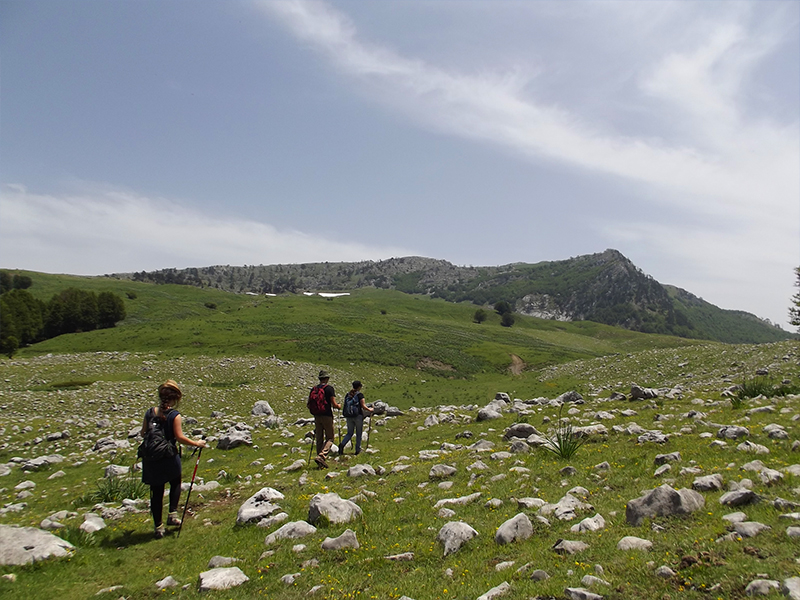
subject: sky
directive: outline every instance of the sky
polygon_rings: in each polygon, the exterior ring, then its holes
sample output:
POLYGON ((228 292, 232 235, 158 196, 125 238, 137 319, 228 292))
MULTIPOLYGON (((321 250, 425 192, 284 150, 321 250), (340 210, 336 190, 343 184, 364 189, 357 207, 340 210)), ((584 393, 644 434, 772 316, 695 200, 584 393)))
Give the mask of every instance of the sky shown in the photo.
POLYGON ((676 285, 723 308, 748 311, 790 329, 787 316, 800 260, 800 1, 788 1, 447 0, 343 1, 101 0, 0 0, 0 267, 88 275, 187 267, 374 260, 417 254, 473 267, 565 259, 615 248, 660 283, 676 285))

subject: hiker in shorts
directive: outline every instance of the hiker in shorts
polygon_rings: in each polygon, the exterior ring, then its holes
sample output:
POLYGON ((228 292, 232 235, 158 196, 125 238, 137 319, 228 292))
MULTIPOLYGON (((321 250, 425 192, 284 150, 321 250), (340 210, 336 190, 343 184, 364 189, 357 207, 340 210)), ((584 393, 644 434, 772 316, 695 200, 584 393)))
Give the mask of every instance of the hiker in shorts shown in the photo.
POLYGON ((329 380, 329 374, 322 369, 319 373, 319 384, 316 388, 321 388, 324 393, 323 408, 322 412, 314 414, 315 426, 315 435, 317 456, 315 457, 315 461, 320 468, 328 468, 327 459, 328 454, 334 442, 334 425, 333 408, 340 409, 341 407, 336 400, 334 387, 328 384, 329 380))
POLYGON ((169 500, 169 511, 167 525, 177 527, 182 524, 177 511, 181 493, 181 459, 176 446, 176 441, 189 446, 206 447, 208 443, 204 440, 193 441, 183 434, 181 414, 175 409, 182 397, 182 392, 175 381, 167 380, 158 387, 159 406, 147 409, 141 431, 142 437, 154 424, 163 429, 165 439, 175 448, 174 455, 156 460, 142 460, 142 481, 150 487, 150 506, 154 524, 156 539, 165 537, 166 529, 163 523, 163 502, 166 483, 170 483, 169 500))
POLYGON ((362 387, 362 383, 357 380, 352 382, 352 389, 345 397, 343 404, 343 414, 345 417, 347 425, 347 433, 341 441, 339 449, 339 456, 343 455, 345 446, 351 439, 355 432, 355 455, 360 454, 363 429, 363 421, 366 414, 371 415, 375 412, 366 405, 364 395, 361 391, 362 387))

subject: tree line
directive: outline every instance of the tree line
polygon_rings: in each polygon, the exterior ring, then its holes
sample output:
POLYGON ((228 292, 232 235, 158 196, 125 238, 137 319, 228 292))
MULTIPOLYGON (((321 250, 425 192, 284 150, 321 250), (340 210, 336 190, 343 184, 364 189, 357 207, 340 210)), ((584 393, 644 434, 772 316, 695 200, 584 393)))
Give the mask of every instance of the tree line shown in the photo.
POLYGON ((75 288, 69 288, 53 295, 49 301, 45 302, 36 298, 27 290, 33 283, 28 276, 12 275, 6 271, 0 271, 0 352, 11 357, 18 348, 63 334, 113 327, 127 315, 122 297, 109 291, 99 293, 75 288))

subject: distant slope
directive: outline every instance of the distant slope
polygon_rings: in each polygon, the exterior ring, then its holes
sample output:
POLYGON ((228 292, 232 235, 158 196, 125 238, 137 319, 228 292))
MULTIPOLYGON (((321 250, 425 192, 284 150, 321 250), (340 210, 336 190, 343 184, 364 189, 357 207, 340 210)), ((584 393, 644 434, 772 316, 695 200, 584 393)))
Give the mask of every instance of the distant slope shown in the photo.
POLYGON ((391 290, 369 289, 354 290, 350 296, 332 299, 288 294, 267 298, 174 284, 157 285, 103 277, 77 277, 21 271, 34 281, 29 291, 42 300, 64 286, 108 290, 124 297, 128 317, 113 328, 59 336, 19 350, 21 355, 104 351, 157 353, 167 356, 225 356, 248 355, 271 356, 326 365, 372 365, 379 368, 410 368, 446 378, 464 378, 483 373, 506 376, 513 362, 522 371, 534 371, 571 360, 696 344, 676 337, 647 335, 591 322, 570 323, 520 316, 512 328, 500 326, 500 316, 492 312, 483 324, 473 323, 474 306, 391 290))
POLYGON ((593 321, 646 333, 657 333, 732 343, 758 343, 784 340, 796 337, 749 313, 723 310, 699 299, 687 292, 663 285, 644 273, 617 250, 557 261, 532 264, 517 263, 496 267, 458 267, 446 261, 419 257, 395 258, 379 262, 329 263, 235 267, 230 265, 109 275, 109 277, 156 283, 170 283, 216 288, 233 292, 272 293, 349 290, 370 287, 424 294, 454 302, 468 301, 481 306, 507 300, 520 314, 564 321, 593 321))

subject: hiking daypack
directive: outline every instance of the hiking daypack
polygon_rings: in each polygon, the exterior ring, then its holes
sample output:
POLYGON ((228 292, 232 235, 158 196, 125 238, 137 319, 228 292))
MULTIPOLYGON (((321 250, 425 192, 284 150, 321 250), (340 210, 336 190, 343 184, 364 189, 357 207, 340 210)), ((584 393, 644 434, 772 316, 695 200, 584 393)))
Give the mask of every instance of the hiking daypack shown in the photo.
POLYGON ((314 386, 310 391, 307 406, 312 415, 322 415, 326 414, 328 407, 325 396, 325 388, 327 384, 314 386))
POLYGON ((345 397, 342 412, 343 417, 355 417, 361 414, 360 406, 360 402, 358 398, 358 393, 352 394, 352 395, 348 393, 345 397))
POLYGON ((172 410, 166 418, 162 419, 154 415, 148 422, 148 428, 138 449, 137 456, 144 460, 155 461, 176 456, 176 446, 166 438, 165 429, 168 423, 171 426, 174 420, 171 416, 172 410))

